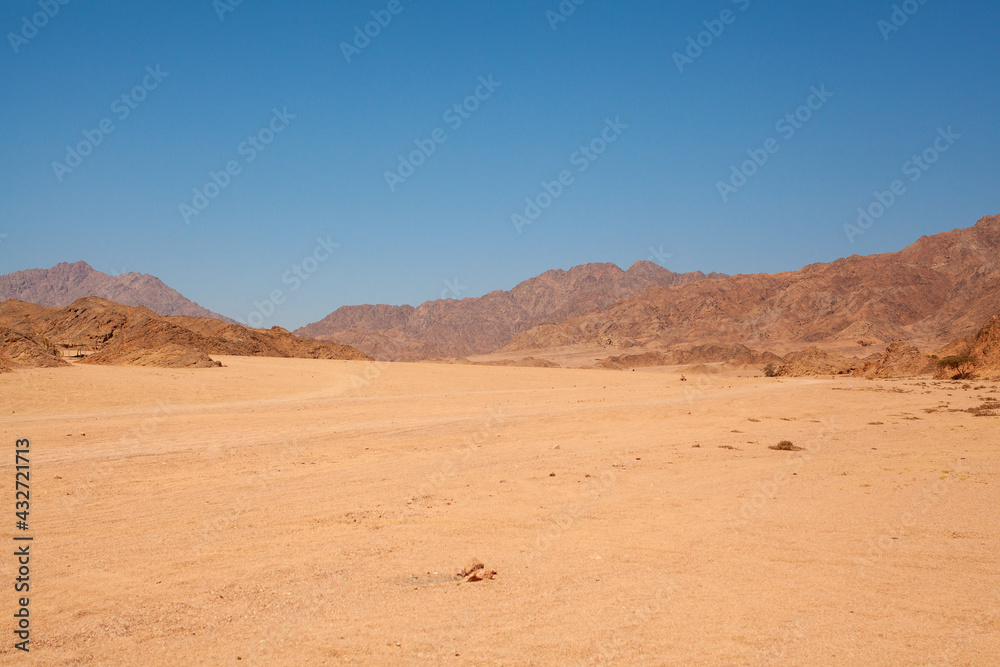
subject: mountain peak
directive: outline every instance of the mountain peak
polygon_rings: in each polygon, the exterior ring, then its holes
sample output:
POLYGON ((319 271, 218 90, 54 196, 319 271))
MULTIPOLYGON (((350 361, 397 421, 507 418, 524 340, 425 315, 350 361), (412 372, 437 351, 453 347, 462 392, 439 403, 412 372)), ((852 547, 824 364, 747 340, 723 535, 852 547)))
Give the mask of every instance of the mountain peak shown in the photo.
POLYGON ((50 269, 46 270, 42 269, 34 269, 29 271, 47 271, 72 275, 86 276, 91 274, 100 273, 85 261, 80 260, 72 263, 66 262, 62 262, 57 264, 50 269))
POLYGON ((70 263, 64 262, 47 269, 30 269, 0 276, 0 301, 14 299, 50 307, 66 307, 84 297, 97 297, 128 306, 143 306, 160 315, 184 315, 214 318, 230 323, 234 321, 204 308, 194 302, 187 299, 154 276, 137 273, 130 273, 113 276, 100 272, 83 260, 70 263))
POLYGON ((653 271, 673 273, 674 272, 656 263, 649 260, 638 260, 631 265, 626 271, 627 273, 643 271, 653 271))

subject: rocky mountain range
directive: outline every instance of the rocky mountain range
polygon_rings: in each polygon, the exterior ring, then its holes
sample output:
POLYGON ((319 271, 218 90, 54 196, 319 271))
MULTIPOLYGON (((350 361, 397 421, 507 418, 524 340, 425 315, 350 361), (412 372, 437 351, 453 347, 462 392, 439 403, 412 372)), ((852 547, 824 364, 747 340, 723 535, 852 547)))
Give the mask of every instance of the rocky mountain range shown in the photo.
POLYGON ((657 287, 663 288, 722 278, 719 274, 690 273, 677 274, 651 262, 640 260, 626 271, 611 263, 586 264, 567 270, 551 270, 521 283, 508 291, 497 290, 477 298, 434 300, 416 307, 380 305, 344 306, 320 321, 295 330, 300 335, 350 345, 376 358, 384 360, 413 360, 485 354, 499 348, 519 333, 545 323, 556 324, 596 309, 606 308, 657 287))
POLYGON ((178 316, 182 315, 215 318, 234 325, 234 320, 208 310, 189 300, 154 276, 136 273, 124 273, 113 276, 96 270, 82 260, 72 263, 61 263, 49 269, 30 269, 0 276, 0 301, 12 299, 53 307, 65 307, 84 297, 95 296, 129 306, 144 306, 158 314, 168 316, 178 316))
POLYGON ((542 351, 568 346, 588 346, 613 350, 666 349, 697 345, 737 343, 782 354, 820 344, 844 343, 861 347, 907 341, 926 349, 938 348, 957 338, 973 334, 991 317, 1000 312, 1000 216, 981 219, 975 226, 922 238, 900 252, 862 257, 856 255, 824 264, 813 264, 797 271, 774 274, 737 275, 673 286, 657 287, 608 307, 597 308, 559 322, 541 324, 518 334, 499 351, 538 356, 542 351))
MULTIPOLYGON (((579 364, 609 368, 723 362, 742 366, 781 362, 785 374, 863 372, 880 376, 927 366, 930 352, 973 347, 982 326, 1000 311, 1000 218, 992 215, 970 227, 921 238, 899 252, 867 256, 852 256, 783 273, 742 275, 675 273, 649 262, 638 262, 625 271, 612 264, 593 264, 545 272, 506 291, 498 290, 477 298, 435 300, 416 306, 363 305, 343 307, 294 334, 355 349, 351 352, 385 360, 458 359, 479 356, 481 363, 549 364, 566 350, 583 352, 579 364)), ((81 262, 0 276, 0 299, 12 297, 43 304, 64 305, 80 295, 97 295, 125 304, 146 306, 125 318, 134 321, 167 317, 185 347, 207 354, 275 353, 274 337, 301 340, 277 327, 268 331, 247 329, 188 300, 151 275, 129 274, 111 277, 81 262)), ((8 345, 27 346, 31 335, 48 333, 8 327, 8 345)), ((308 350, 298 341, 291 356, 352 353, 308 350)), ((110 330, 119 342, 127 328, 94 328, 102 336, 110 330)), ((103 340, 95 359, 115 359, 103 340)), ((145 333, 125 338, 143 341, 145 333)), ((98 302, 88 302, 91 313, 98 302)))

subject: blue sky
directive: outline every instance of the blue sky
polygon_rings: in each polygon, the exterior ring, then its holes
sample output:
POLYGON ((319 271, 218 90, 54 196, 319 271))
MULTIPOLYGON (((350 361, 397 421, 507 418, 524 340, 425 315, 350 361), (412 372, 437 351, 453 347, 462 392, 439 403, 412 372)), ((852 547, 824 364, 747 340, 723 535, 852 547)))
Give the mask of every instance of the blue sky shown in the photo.
POLYGON ((84 259, 102 272, 149 272, 212 310, 244 320, 277 289, 283 301, 263 322, 292 328, 319 319, 343 304, 416 303, 445 296, 474 296, 511 286, 548 269, 606 260, 624 267, 651 258, 676 271, 775 272, 848 255, 895 251, 923 235, 971 225, 982 216, 1000 213, 1000 73, 999 8, 995 0, 805 3, 786 0, 720 0, 684 3, 584 1, 530 0, 518 3, 436 3, 424 0, 268 3, 257 0, 179 0, 172 3, 10 0, 0 3, 0 122, 0 273, 84 259), (902 192, 862 234, 848 234, 843 227, 893 191, 902 192), (375 36, 345 52, 344 45, 379 17, 388 25, 367 27, 375 36), (432 154, 415 156, 413 173, 398 164, 420 148, 432 154), (518 231, 512 215, 541 214, 518 231), (927 151, 934 163, 915 168, 910 159, 927 151), (777 124, 792 113, 795 133, 777 124), (752 175, 731 180, 734 166, 752 175), (79 162, 66 151, 82 144, 79 162), (548 206, 533 212, 525 198, 548 206))

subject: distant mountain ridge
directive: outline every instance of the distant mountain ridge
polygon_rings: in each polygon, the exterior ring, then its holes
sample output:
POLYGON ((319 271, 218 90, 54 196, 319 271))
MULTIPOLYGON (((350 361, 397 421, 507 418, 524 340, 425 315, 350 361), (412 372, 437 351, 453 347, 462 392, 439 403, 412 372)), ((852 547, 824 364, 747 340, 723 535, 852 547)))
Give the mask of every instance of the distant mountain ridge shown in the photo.
MULTIPOLYGON (((496 354, 502 360, 533 357, 543 361, 547 352, 586 356, 606 349, 610 365, 688 358, 684 349, 706 362, 715 353, 742 359, 747 356, 738 346, 782 356, 820 346, 869 360, 894 343, 905 343, 925 352, 977 334, 983 323, 1000 312, 1000 216, 987 216, 971 227, 923 237, 898 252, 866 256, 852 256, 783 273, 727 276, 697 272, 678 274, 650 262, 637 262, 626 271, 611 263, 586 264, 566 270, 551 270, 523 282, 508 291, 498 290, 476 298, 435 300, 416 306, 362 305, 341 307, 321 320, 296 330, 297 335, 348 346, 372 357, 385 360, 418 360, 496 354)), ((232 320, 202 308, 152 276, 132 273, 111 277, 78 262, 0 276, 0 297, 54 306, 68 305, 85 296, 95 296, 131 306, 145 306, 159 315, 205 317, 233 324, 232 320)), ((913 351, 897 346, 887 365, 900 365, 913 351)))
POLYGON ((103 298, 126 306, 145 306, 159 315, 207 317, 234 324, 234 320, 209 310, 186 298, 154 276, 136 273, 128 273, 112 276, 96 270, 84 261, 72 263, 60 263, 49 269, 30 269, 0 276, 0 301, 14 299, 51 307, 65 307, 84 297, 93 296, 103 298))
POLYGON ((632 298, 555 323, 540 325, 515 336, 500 352, 538 355, 540 350, 569 346, 662 349, 693 345, 738 343, 779 353, 818 344, 856 341, 861 345, 878 345, 900 341, 914 341, 926 347, 939 347, 956 338, 973 334, 991 317, 1000 312, 1000 216, 983 217, 974 227, 926 236, 898 252, 864 257, 855 255, 824 264, 814 264, 792 272, 732 276, 678 286, 657 287, 632 298))
POLYGON ((363 305, 342 307, 323 319, 296 330, 296 334, 349 345, 378 359, 393 360, 413 360, 473 355, 488 353, 503 345, 519 333, 546 322, 557 323, 577 315, 612 305, 656 287, 674 286, 720 278, 719 274, 690 273, 677 274, 651 262, 639 261, 626 271, 611 263, 586 264, 566 270, 551 270, 520 283, 509 291, 496 290, 478 298, 434 300, 418 306, 363 305))

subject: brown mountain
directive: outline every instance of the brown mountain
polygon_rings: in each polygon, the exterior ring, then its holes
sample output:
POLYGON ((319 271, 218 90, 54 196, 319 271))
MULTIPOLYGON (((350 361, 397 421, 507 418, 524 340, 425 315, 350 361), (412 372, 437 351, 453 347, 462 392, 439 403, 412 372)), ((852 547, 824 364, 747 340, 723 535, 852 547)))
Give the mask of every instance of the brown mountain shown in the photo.
POLYGON ((183 315, 214 318, 236 325, 234 320, 208 310, 187 299, 154 276, 136 273, 128 273, 112 276, 96 270, 85 262, 79 261, 74 263, 61 263, 49 269, 30 269, 0 276, 0 301, 14 299, 52 307, 65 307, 83 297, 96 296, 129 306, 144 306, 161 315, 172 316, 183 315))
POLYGON ((204 367, 220 365, 208 355, 258 356, 356 360, 371 360, 351 347, 299 337, 277 327, 268 330, 250 329, 241 325, 232 325, 210 318, 183 316, 174 317, 158 315, 148 308, 127 306, 96 297, 86 297, 64 308, 47 307, 11 299, 0 304, 0 370, 66 365, 65 356, 79 352, 89 355, 80 363, 135 365, 171 367, 204 367))
POLYGON ((396 360, 453 357, 488 353, 503 345, 518 333, 546 322, 556 323, 595 309, 605 308, 658 286, 680 285, 720 277, 701 273, 677 274, 650 262, 641 261, 625 271, 610 263, 588 264, 565 270, 551 270, 519 284, 509 291, 495 291, 477 298, 435 300, 416 307, 407 306, 370 305, 342 307, 322 320, 298 329, 296 334, 350 345, 380 359, 396 360))
POLYGON ((1000 311, 1000 217, 986 217, 973 227, 922 238, 900 252, 862 257, 856 255, 829 263, 810 265, 798 271, 773 274, 740 275, 652 289, 633 298, 556 323, 540 325, 517 335, 499 351, 519 354, 563 346, 663 349, 696 345, 740 343, 756 349, 769 349, 782 354, 820 344, 845 344, 863 347, 907 340, 921 348, 936 348, 958 337, 973 334, 983 322, 1000 311))

